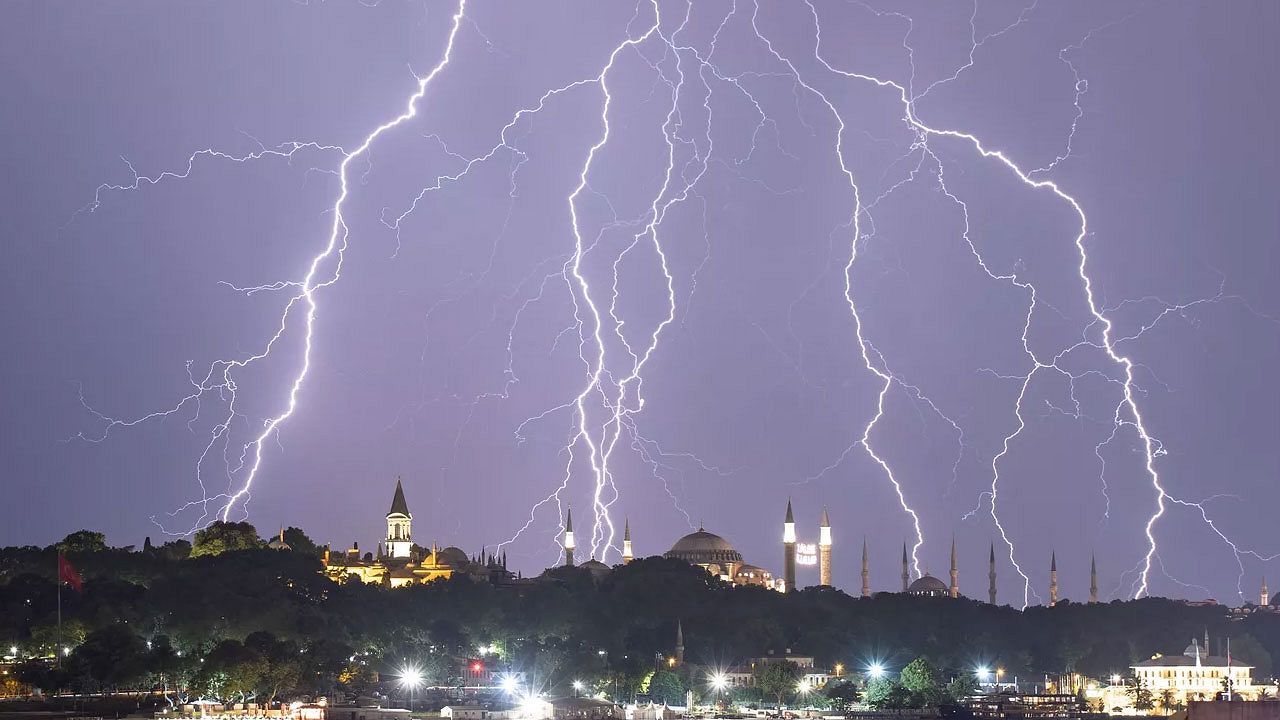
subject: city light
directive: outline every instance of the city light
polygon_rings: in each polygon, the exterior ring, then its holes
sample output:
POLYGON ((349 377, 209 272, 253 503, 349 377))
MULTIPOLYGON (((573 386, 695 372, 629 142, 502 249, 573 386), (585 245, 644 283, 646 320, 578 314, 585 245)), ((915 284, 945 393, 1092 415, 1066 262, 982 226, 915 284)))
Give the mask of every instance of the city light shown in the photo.
POLYGON ((676 664, 676 659, 673 657, 668 657, 667 659, 667 663, 668 667, 674 667, 676 664))
POLYGON ((399 677, 399 683, 404 687, 411 689, 415 689, 424 683, 425 679, 421 669, 416 666, 405 666, 400 670, 399 677))
POLYGON ((991 674, 991 670, 985 666, 980 666, 974 671, 980 681, 985 682, 989 681, 991 674))
POLYGON ((1119 685, 1122 681, 1121 675, 1117 674, 1113 674, 1110 679, 1112 684, 1119 685))
POLYGON ((510 674, 506 674, 501 677, 500 682, 500 686, 505 693, 514 694, 518 687, 518 683, 516 677, 510 674))
POLYGON ((10 651, 10 655, 16 657, 18 653, 18 649, 17 646, 10 646, 9 651, 10 651))
POLYGON ((722 691, 726 689, 728 685, 728 679, 726 675, 720 671, 710 676, 710 684, 713 689, 717 691, 722 691))
POLYGON ((579 680, 575 680, 572 684, 575 691, 581 691, 585 688, 583 682, 579 680))
POLYGON ((867 674, 872 678, 878 678, 883 677, 886 671, 883 665, 878 662, 872 662, 867 669, 867 674))
POLYGON ((803 695, 809 693, 812 688, 811 683, 807 680, 802 680, 797 686, 797 692, 803 695))
POLYGON ((837 663, 834 667, 835 673, 836 676, 840 676, 843 672, 845 666, 841 663, 837 663))
POLYGON ((62 649, 62 654, 65 656, 69 656, 69 655, 71 651, 69 647, 64 646, 62 649))

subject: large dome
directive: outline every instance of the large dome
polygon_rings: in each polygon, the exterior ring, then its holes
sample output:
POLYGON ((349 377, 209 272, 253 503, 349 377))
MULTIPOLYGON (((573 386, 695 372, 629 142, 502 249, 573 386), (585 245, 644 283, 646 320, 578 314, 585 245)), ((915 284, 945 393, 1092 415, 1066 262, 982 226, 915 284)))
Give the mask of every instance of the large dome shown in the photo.
POLYGON ((913 582, 908 587, 908 592, 914 594, 945 594, 949 593, 949 588, 945 583, 929 574, 925 574, 913 582))
POLYGON ((671 558, 678 558, 694 564, 719 564, 744 562, 742 556, 724 538, 699 528, 697 532, 691 533, 679 539, 664 556, 671 558))

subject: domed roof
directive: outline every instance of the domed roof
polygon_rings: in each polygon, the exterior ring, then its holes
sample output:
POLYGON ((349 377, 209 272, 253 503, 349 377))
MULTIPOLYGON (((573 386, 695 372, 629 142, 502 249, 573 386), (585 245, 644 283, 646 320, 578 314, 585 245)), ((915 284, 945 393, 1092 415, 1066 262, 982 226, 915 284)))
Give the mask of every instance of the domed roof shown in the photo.
POLYGON ((460 568, 464 566, 469 562, 469 558, 464 551, 456 547, 451 546, 435 551, 429 555, 425 564, 440 566, 446 566, 454 568, 460 568))
POLYGON ((670 553, 682 553, 716 551, 735 551, 730 543, 718 535, 700 529, 696 532, 691 533, 679 539, 671 548, 670 553))
POLYGON ((1194 658, 1200 657, 1201 658, 1208 656, 1204 649, 1199 646, 1197 639, 1193 638, 1191 643, 1184 650, 1183 656, 1194 658))
POLYGON ((718 563, 741 563, 744 559, 725 538, 701 529, 679 539, 665 555, 666 557, 682 559, 695 564, 718 563))
POLYGON ((908 587, 908 593, 945 593, 949 592, 949 588, 945 583, 929 574, 925 574, 910 584, 908 587))
POLYGON ((598 576, 610 573, 612 568, 602 562, 593 558, 581 564, 580 567, 591 572, 593 576, 598 576))

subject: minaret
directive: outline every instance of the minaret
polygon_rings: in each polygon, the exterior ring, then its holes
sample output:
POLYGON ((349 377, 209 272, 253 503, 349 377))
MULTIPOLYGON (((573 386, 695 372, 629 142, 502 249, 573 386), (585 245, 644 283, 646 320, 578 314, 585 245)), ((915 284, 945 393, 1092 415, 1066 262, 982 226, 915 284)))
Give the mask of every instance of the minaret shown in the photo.
POLYGON ((1265 576, 1262 579, 1261 591, 1259 605, 1264 607, 1270 605, 1269 592, 1265 576))
POLYGON ((950 559, 950 598, 959 598, 958 575, 958 571, 956 545, 954 534, 953 534, 950 559))
POLYGON ((624 532, 622 556, 623 565, 629 563, 633 560, 633 553, 631 536, 629 526, 629 518, 624 521, 624 532))
POLYGON ((685 649, 682 628, 682 623, 679 618, 677 621, 677 627, 675 653, 676 664, 679 666, 683 666, 685 649))
POLYGON ((1051 553, 1050 583, 1049 592, 1050 596, 1049 603, 1049 607, 1054 607, 1058 599, 1058 585, 1056 561, 1056 551, 1051 553))
POLYGON ((572 526, 572 514, 570 505, 567 509, 564 531, 563 545, 564 551, 564 565, 570 567, 574 566, 574 551, 576 546, 572 526))
POLYGON ((794 518, 790 500, 788 500, 784 524, 783 540, 784 550, 784 591, 791 592, 795 590, 796 584, 796 535, 794 518))
POLYGON ((989 562, 989 602, 993 605, 997 605, 996 560, 994 550, 994 542, 992 542, 990 547, 989 562))
POLYGON ((403 490, 401 479, 398 477, 390 509, 386 517, 387 525, 386 545, 388 554, 392 558, 409 558, 412 550, 411 531, 411 521, 412 517, 408 509, 403 490))
MULTIPOLYGON (((1096 559, 1096 554, 1091 554, 1090 594, 1089 604, 1098 604, 1098 589, 1097 582, 1096 559)), ((1264 594, 1265 592, 1265 580, 1264 582, 1264 594)))
POLYGON ((908 562, 907 545, 904 541, 902 556, 902 572, 901 576, 902 584, 902 592, 908 592, 909 584, 910 579, 908 569, 908 562))
POLYGON ((819 586, 832 586, 832 541, 830 524, 826 507, 823 507, 820 525, 819 552, 819 586))
POLYGON ((871 593, 869 579, 869 563, 867 543, 865 535, 862 546, 862 567, 861 571, 862 583, 862 589, 861 593, 862 597, 870 597, 871 593))

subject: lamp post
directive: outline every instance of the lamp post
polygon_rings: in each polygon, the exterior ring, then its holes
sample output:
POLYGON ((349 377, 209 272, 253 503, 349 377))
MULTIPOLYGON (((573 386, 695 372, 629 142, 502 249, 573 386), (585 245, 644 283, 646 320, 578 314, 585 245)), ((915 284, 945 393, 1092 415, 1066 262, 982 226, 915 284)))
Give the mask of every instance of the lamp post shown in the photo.
POLYGON ((725 673, 721 672, 717 672, 709 677, 709 686, 713 689, 714 693, 715 704, 719 704, 720 694, 724 692, 728 686, 728 679, 725 673))
POLYGON ((408 690, 409 706, 410 713, 414 710, 413 699, 414 690, 424 682, 424 677, 420 667, 407 665, 401 669, 399 679, 400 686, 408 690))

